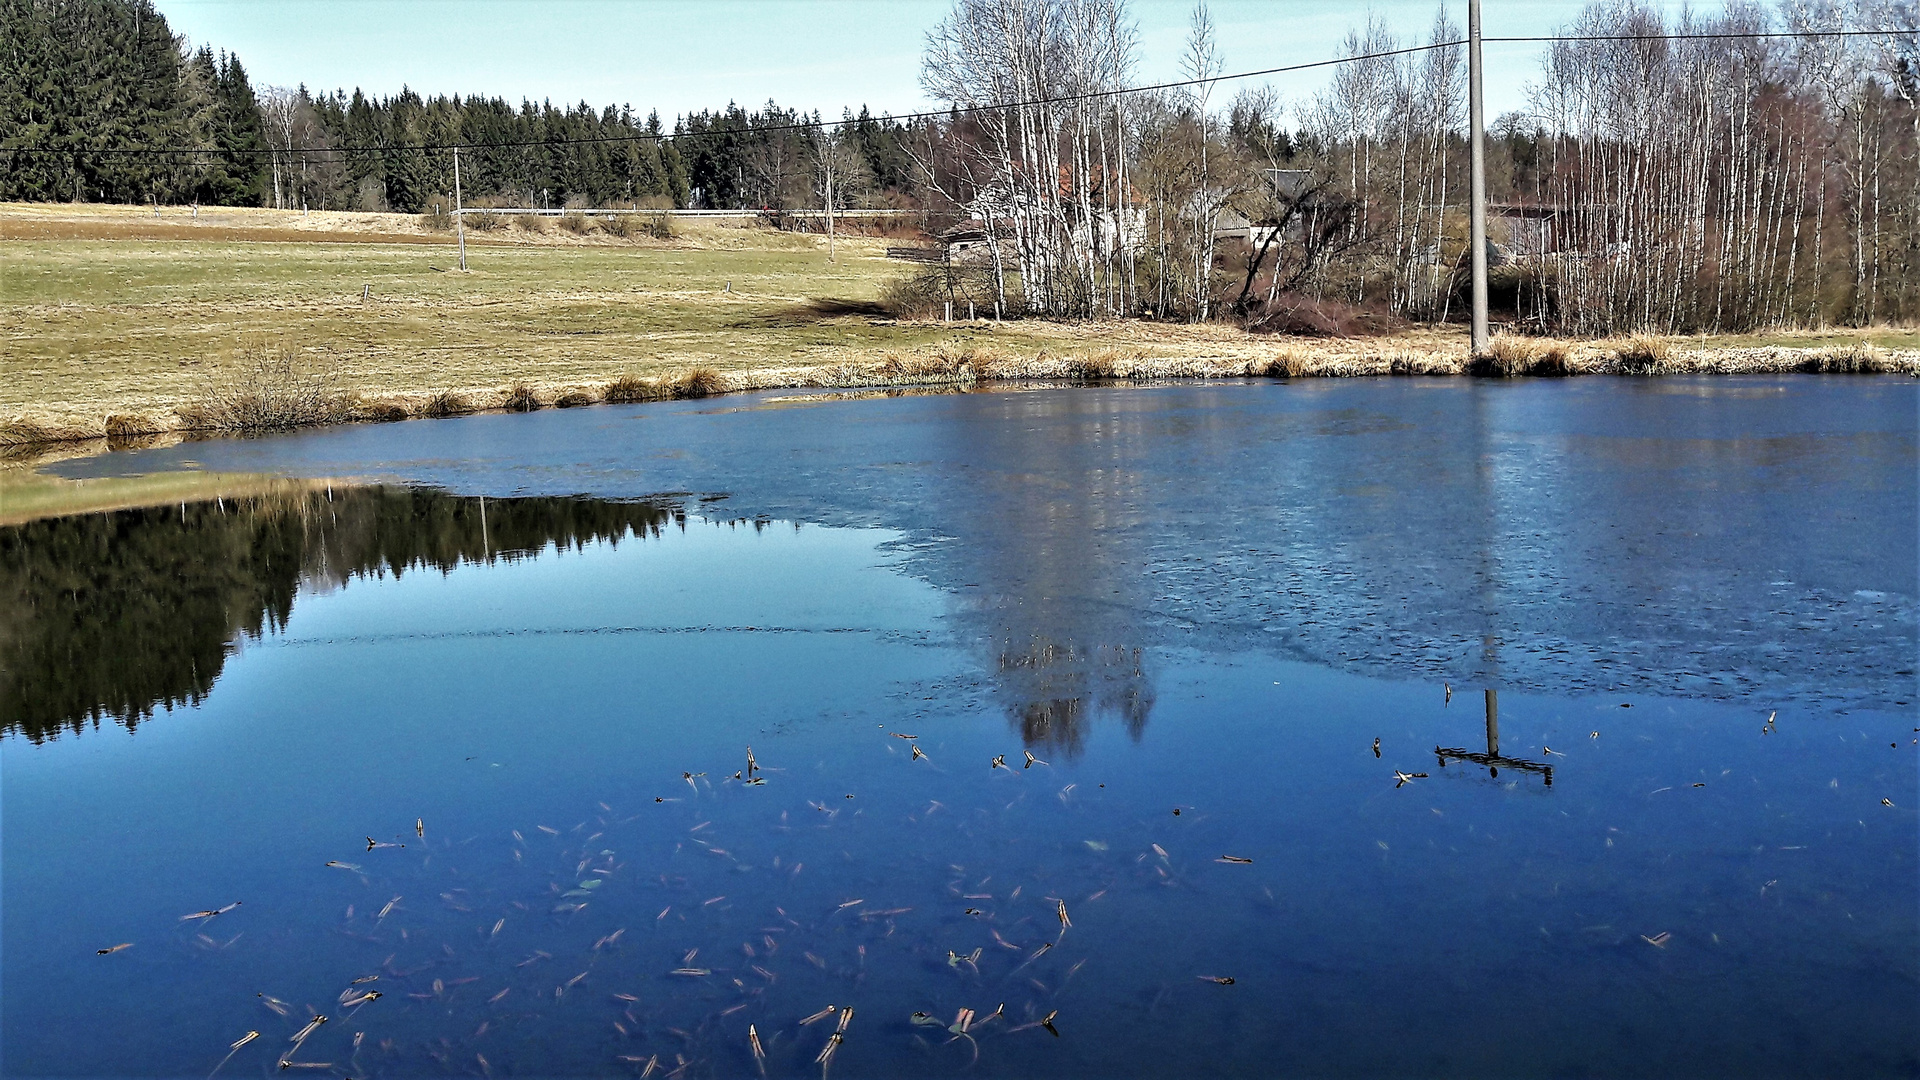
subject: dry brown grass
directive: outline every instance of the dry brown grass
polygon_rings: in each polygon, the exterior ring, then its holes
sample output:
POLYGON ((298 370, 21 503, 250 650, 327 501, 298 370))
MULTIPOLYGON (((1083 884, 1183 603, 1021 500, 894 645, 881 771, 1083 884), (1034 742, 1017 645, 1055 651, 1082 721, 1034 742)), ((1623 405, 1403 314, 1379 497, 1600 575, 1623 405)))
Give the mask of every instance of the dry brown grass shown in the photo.
MULTIPOLYGON (((120 430, 180 431, 208 423, 202 385, 235 365, 224 357, 237 343, 299 341, 303 358, 323 365, 339 397, 311 414, 336 420, 448 415, 509 406, 503 386, 522 385, 521 406, 554 404, 572 392, 612 401, 643 401, 755 389, 952 386, 990 379, 1080 381, 1459 374, 1468 356, 1462 327, 1404 328, 1386 336, 1338 338, 1251 334, 1235 326, 1111 320, 1081 323, 1017 320, 959 323, 886 317, 880 294, 908 268, 883 258, 886 240, 842 239, 837 261, 827 260, 823 237, 692 220, 673 242, 552 231, 469 236, 471 273, 435 273, 451 262, 451 237, 431 235, 412 215, 208 208, 197 220, 172 207, 158 220, 137 208, 0 204, 0 442, 104 439, 109 416, 120 430)), ((1920 334, 1882 329, 1744 338, 1605 340, 1565 346, 1567 373, 1664 374, 1916 371, 1920 334)), ((1514 368, 1520 375, 1554 372, 1556 344, 1524 339, 1545 354, 1514 368)))
POLYGON ((447 390, 441 390, 431 394, 420 409, 420 415, 432 418, 441 418, 471 413, 476 409, 466 396, 447 390))
POLYGON ((601 400, 598 396, 584 389, 577 388, 565 391, 558 395, 554 403, 556 408, 571 408, 595 404, 601 400))
POLYGON ((1675 351, 1670 343, 1663 339, 1642 333, 1627 338, 1614 348, 1614 365, 1617 373, 1628 375, 1652 375, 1669 373, 1675 351))
POLYGON ((1562 341, 1503 333, 1494 336, 1489 343, 1487 355, 1473 358, 1464 366, 1467 374, 1486 377, 1562 377, 1578 374, 1581 369, 1573 357, 1572 346, 1562 341))
POLYGON ((110 438, 134 438, 160 434, 169 430, 168 426, 148 416, 135 414, 116 414, 107 415, 104 424, 105 435, 110 438))
POLYGON ((687 373, 673 384, 674 396, 681 398, 703 398, 717 395, 726 392, 728 387, 726 378, 712 368, 698 368, 687 373))
POLYGON ((1886 374, 1905 370, 1885 350, 1866 342, 1812 350, 1797 367, 1802 372, 1833 374, 1886 374))
POLYGON ((524 382, 517 382, 505 390, 501 407, 508 411, 519 412, 527 412, 534 411, 542 407, 542 402, 538 393, 533 387, 524 382))
POLYGON ((661 380, 643 378, 630 374, 619 377, 606 384, 603 394, 607 403, 622 404, 662 400, 674 397, 672 386, 661 380))
POLYGON ((105 433, 103 429, 73 418, 61 418, 20 416, 0 421, 0 446, 15 447, 27 447, 43 444, 101 438, 105 433))

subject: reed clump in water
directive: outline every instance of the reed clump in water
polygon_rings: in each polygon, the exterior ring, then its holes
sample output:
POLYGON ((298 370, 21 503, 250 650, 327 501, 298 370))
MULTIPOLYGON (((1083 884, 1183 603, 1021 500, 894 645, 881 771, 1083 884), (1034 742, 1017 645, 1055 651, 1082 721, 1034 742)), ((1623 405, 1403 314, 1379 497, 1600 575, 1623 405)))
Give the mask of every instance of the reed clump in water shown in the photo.
POLYGON ((236 364, 214 374, 201 388, 195 401, 176 410, 185 428, 193 430, 246 432, 284 429, 335 422, 348 418, 354 404, 334 387, 331 375, 291 349, 262 347, 246 350, 236 364))

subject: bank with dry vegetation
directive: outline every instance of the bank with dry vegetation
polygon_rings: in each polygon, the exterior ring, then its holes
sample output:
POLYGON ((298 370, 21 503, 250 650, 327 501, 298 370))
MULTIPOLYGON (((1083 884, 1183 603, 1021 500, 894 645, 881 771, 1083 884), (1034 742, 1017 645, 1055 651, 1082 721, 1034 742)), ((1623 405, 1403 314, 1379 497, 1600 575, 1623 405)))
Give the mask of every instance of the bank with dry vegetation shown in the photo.
POLYGON ((1920 351, 1886 349, 1867 343, 1806 347, 1767 346, 1723 347, 1692 345, 1641 336, 1590 343, 1499 335, 1485 357, 1473 358, 1462 348, 1382 339, 1364 342, 1280 342, 1256 356, 1158 356, 1140 347, 1108 346, 1079 351, 1017 353, 989 344, 953 339, 924 352, 890 353, 873 361, 721 371, 701 366, 651 376, 623 372, 603 381, 551 384, 519 379, 497 387, 371 393, 345 385, 298 352, 256 349, 202 384, 191 401, 166 411, 109 413, 98 417, 23 413, 0 419, 0 446, 19 447, 97 439, 117 442, 170 434, 255 433, 326 424, 449 417, 488 411, 517 411, 706 398, 741 391, 785 389, 837 390, 967 386, 1003 381, 1105 384, 1176 379, 1279 379, 1427 376, 1511 378, 1819 373, 1920 375, 1920 351))
POLYGON ((160 219, 137 207, 0 205, 0 445, 19 447, 205 432, 269 431, 314 425, 707 397, 741 390, 962 387, 1002 380, 1067 381, 1476 375, 1506 377, 1824 372, 1915 372, 1920 333, 1902 329, 1729 338, 1627 338, 1575 341, 1501 335, 1486 359, 1471 360, 1460 327, 1332 327, 1313 337, 1216 322, 1022 319, 944 321, 945 304, 910 267, 886 258, 887 240, 844 236, 830 257, 822 237, 699 221, 674 223, 671 239, 551 230, 490 244, 469 236, 469 272, 454 270, 454 252, 410 216, 244 211, 160 219))

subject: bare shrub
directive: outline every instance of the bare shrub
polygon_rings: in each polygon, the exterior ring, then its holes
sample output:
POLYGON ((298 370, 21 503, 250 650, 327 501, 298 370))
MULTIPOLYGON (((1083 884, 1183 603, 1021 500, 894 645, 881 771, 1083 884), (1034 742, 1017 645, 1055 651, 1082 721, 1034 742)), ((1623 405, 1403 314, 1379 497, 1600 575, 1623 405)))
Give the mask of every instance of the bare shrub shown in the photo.
POLYGON ((454 227, 453 215, 443 202, 437 200, 429 204, 426 211, 419 215, 420 224, 426 230, 436 232, 451 232, 454 227))
POLYGON ((582 213, 571 211, 562 215, 559 220, 560 229, 575 235, 586 236, 597 230, 595 220, 582 213))
POLYGON ((1397 324, 1386 312, 1334 300, 1293 293, 1281 293, 1270 302, 1263 302, 1250 308, 1242 324, 1251 333, 1315 337, 1342 338, 1371 335, 1390 331, 1397 324))
POLYGON ((505 229, 508 225, 508 215, 499 214, 489 210, 468 212, 463 215, 468 226, 478 230, 491 232, 505 229))
POLYGON ((660 240, 673 240, 676 235, 669 213, 657 210, 651 213, 637 214, 615 214, 599 222, 599 228, 606 233, 624 239, 635 239, 648 238, 660 240))
POLYGON ((894 279, 883 288, 880 303, 889 315, 902 319, 927 319, 936 317, 943 313, 948 297, 946 275, 938 267, 924 269, 894 279))
POLYGON ((289 349, 260 347, 244 351, 236 363, 214 373, 201 388, 195 401, 176 410, 187 428, 195 430, 234 431, 266 431, 333 422, 346 418, 352 405, 334 386, 330 373, 316 368, 307 358, 289 349))
POLYGON ((514 215, 513 220, 515 227, 523 231, 536 234, 543 234, 548 231, 544 217, 534 214, 514 215))
MULTIPOLYGON (((953 303, 956 315, 964 315, 967 303, 973 302, 976 312, 992 313, 995 293, 989 268, 944 265, 935 263, 924 265, 889 282, 882 290, 879 305, 888 314, 901 319, 935 319, 945 316, 947 303, 953 303)), ((1002 312, 1010 316, 1016 312, 1002 312)))

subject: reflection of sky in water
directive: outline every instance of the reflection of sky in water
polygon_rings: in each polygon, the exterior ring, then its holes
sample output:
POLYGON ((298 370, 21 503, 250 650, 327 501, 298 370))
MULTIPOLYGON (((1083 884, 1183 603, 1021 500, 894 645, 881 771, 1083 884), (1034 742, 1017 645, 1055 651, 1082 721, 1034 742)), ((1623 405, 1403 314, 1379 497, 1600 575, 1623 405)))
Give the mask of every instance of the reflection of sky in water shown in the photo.
MULTIPOLYGON (((304 591, 283 629, 244 644, 203 701, 138 726, 3 744, 6 1073, 201 1075, 249 1028, 263 1032, 225 1071, 267 1072, 311 1006, 334 1018, 297 1055, 355 1076, 482 1072, 636 1075, 649 1055, 684 1076, 749 1074, 748 1023, 768 1046, 770 1075, 811 1075, 831 1025, 796 1023, 830 1003, 857 1009, 833 1076, 929 1075, 984 1074, 1738 1075, 1911 1073, 1919 1040, 1912 716, 1914 471, 1912 386, 1879 380, 1737 382, 1738 395, 1595 381, 1500 394, 1404 381, 1370 387, 1178 388, 487 418, 190 447, 209 466, 387 473, 472 491, 727 492, 703 513, 779 517, 760 528, 692 519, 640 539, 567 510, 568 550, 304 591), (1498 682, 1500 753, 1554 766, 1554 777, 1435 759, 1433 748, 1487 749, 1480 685, 1498 682), (1008 1011, 961 1041, 908 1016, 994 1010, 1008 1011), (340 991, 375 972, 388 996, 341 1016, 340 991), (200 927, 177 916, 239 899, 245 905, 200 927), (750 744, 766 785, 731 781, 750 744), (1023 1026, 1057 1009, 1060 1038, 1023 1026)), ((423 500, 417 515, 458 521, 461 548, 478 500, 423 500)), ((323 545, 335 581, 362 549, 336 537, 323 545)))

